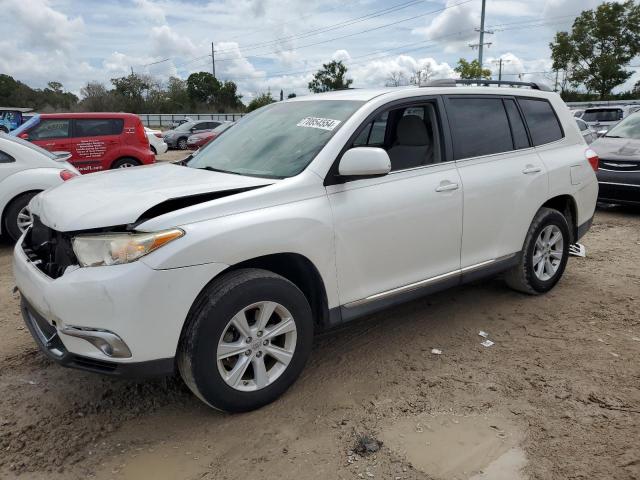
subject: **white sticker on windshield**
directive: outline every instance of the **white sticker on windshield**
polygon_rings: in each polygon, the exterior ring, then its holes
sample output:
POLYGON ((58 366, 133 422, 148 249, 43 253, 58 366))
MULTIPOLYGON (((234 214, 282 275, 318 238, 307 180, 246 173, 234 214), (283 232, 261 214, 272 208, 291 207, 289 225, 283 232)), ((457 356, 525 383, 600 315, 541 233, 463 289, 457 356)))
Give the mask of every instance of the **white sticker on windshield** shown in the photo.
POLYGON ((331 131, 337 127, 341 122, 340 120, 330 119, 326 118, 310 117, 306 117, 301 120, 297 125, 297 126, 301 127, 316 128, 331 131))

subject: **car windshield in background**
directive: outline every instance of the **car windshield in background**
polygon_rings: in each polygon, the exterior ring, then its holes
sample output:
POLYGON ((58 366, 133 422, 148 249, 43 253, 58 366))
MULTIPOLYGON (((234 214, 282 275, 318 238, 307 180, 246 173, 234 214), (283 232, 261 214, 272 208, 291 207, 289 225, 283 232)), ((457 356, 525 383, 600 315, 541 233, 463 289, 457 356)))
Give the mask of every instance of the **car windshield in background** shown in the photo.
POLYGON ((640 140, 640 112, 630 116, 609 130, 605 137, 624 138, 640 140))
POLYGON ((174 129, 177 131, 180 131, 185 132, 183 131, 188 131, 194 126, 196 122, 192 122, 187 122, 183 123, 174 129))
POLYGON ((40 115, 36 114, 26 122, 22 124, 22 125, 10 132, 10 135, 16 137, 25 131, 29 130, 32 126, 34 126, 40 122, 40 115))
POLYGON ((618 121, 621 117, 621 110, 617 109, 600 109, 598 110, 589 110, 584 113, 581 119, 587 122, 618 121))
POLYGON ((21 138, 5 134, 1 134, 3 138, 12 142, 20 144, 45 156, 50 159, 54 160, 58 160, 59 158, 57 155, 39 146, 32 143, 21 138))
POLYGON ((345 121, 364 103, 355 101, 314 100, 279 103, 275 103, 260 109, 238 121, 233 128, 206 147, 188 163, 188 167, 208 169, 244 175, 274 178, 285 178, 297 175, 308 165, 345 121))

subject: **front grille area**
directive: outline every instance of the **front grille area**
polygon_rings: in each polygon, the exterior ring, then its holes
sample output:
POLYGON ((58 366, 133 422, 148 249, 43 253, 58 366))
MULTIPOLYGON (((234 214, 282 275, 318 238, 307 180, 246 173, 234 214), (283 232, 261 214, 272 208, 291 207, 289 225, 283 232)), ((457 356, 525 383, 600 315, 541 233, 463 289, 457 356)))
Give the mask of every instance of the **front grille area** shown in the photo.
POLYGON ((640 161, 631 159, 632 160, 611 160, 600 158, 599 165, 600 169, 608 171, 625 172, 640 172, 640 161))
POLYGON ((39 217, 34 215, 33 220, 33 224, 25 236, 22 246, 24 252, 32 263, 43 272, 50 277, 54 279, 60 277, 68 266, 78 264, 71 243, 71 237, 66 234, 52 229, 46 226, 40 221, 39 217))

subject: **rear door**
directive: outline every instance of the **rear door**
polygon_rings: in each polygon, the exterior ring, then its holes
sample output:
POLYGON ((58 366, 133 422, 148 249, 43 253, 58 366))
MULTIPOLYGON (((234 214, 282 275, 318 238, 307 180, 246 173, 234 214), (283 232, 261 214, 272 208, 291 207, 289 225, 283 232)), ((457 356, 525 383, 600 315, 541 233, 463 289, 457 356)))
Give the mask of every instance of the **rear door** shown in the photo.
POLYGON ((71 163, 83 173, 89 173, 109 169, 112 162, 118 158, 124 121, 120 119, 108 118, 78 118, 73 120, 72 154, 71 163))
POLYGON ((26 132, 26 139, 49 151, 71 151, 71 120, 68 118, 40 118, 40 121, 32 128, 26 132))
POLYGON ((525 236, 534 215, 539 207, 547 199, 548 185, 545 167, 532 145, 517 103, 513 97, 491 96, 454 95, 446 98, 446 105, 452 136, 454 155, 462 181, 464 197, 463 232, 461 255, 461 268, 470 268, 498 261, 522 249, 525 236))

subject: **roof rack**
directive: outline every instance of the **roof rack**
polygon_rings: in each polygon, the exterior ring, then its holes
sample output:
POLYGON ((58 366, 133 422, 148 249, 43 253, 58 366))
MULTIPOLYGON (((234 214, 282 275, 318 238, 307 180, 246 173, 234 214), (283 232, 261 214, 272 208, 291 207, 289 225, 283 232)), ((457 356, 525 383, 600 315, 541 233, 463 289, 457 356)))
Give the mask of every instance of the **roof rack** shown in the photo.
POLYGON ((501 85, 516 87, 530 87, 528 88, 544 91, 553 91, 550 87, 544 83, 534 82, 507 81, 503 80, 475 79, 437 79, 431 81, 424 85, 426 87, 452 87, 458 85, 469 85, 488 86, 492 85, 503 86, 501 85))

